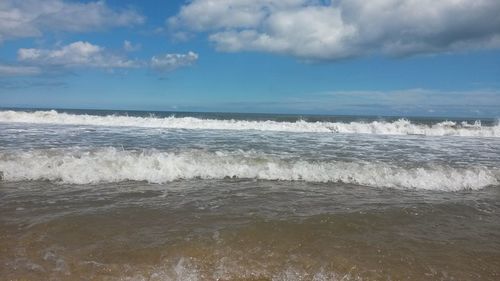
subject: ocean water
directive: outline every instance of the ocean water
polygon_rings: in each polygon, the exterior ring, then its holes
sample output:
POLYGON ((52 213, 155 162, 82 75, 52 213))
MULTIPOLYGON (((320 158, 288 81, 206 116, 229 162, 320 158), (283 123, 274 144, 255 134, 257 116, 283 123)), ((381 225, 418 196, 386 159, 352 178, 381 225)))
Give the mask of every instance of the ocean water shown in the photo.
POLYGON ((2 110, 0 115, 0 280, 500 280, 500 126, 498 120, 337 116, 310 116, 250 114, 142 112, 63 110, 2 110))

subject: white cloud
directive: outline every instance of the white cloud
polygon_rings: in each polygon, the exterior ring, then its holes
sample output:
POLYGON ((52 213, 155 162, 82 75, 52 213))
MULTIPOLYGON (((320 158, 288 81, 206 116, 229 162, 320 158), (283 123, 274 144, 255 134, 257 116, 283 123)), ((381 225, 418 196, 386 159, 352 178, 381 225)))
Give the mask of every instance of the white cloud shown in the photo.
POLYGON ((191 51, 185 54, 166 54, 154 56, 151 59, 150 64, 151 68, 157 71, 162 72, 167 72, 172 71, 179 68, 193 65, 197 61, 199 56, 195 53, 191 51))
POLYGON ((23 48, 18 50, 18 60, 22 62, 46 67, 50 66, 63 67, 83 67, 106 68, 130 68, 139 66, 138 62, 106 52, 105 48, 90 43, 88 42, 79 41, 63 46, 57 49, 37 49, 33 48, 25 49, 23 48))
POLYGON ((0 77, 5 76, 26 76, 37 75, 41 73, 41 71, 39 67, 33 66, 10 65, 4 65, 0 64, 0 77))
POLYGON ((40 36, 46 31, 60 31, 81 32, 99 30, 116 27, 130 26, 143 23, 145 18, 134 10, 130 9, 115 10, 108 7, 104 1, 94 1, 83 3, 78 3, 61 0, 45 0, 41 1, 37 0, 2 0, 0 3, 0 42, 4 40, 27 37, 35 37, 40 36))
POLYGON ((168 19, 168 24, 173 26, 180 25, 188 25, 192 30, 202 31, 211 29, 226 28, 255 27, 259 26, 269 12, 287 8, 299 6, 305 2, 304 0, 221 0, 217 1, 203 0, 195 0, 182 7, 178 15, 168 19))
MULTIPOLYGON (((43 73, 48 73, 57 74, 63 72, 67 69, 90 68, 94 68, 111 70, 116 69, 139 68, 149 68, 158 72, 168 72, 173 71, 179 68, 191 66, 196 63, 199 57, 198 53, 190 52, 184 54, 180 53, 170 53, 153 56, 150 60, 131 59, 125 56, 118 55, 106 49, 106 48, 83 41, 78 41, 52 49, 24 48, 19 49, 17 53, 18 64, 0 64, 0 77, 5 76, 23 76, 40 75, 43 73)), ((138 48, 126 40, 123 48, 138 48)))
POLYGON ((500 1, 496 0, 419 0, 345 0, 331 1, 309 0, 193 0, 182 7, 177 15, 168 19, 167 23, 173 32, 208 32, 210 39, 220 51, 259 51, 292 55, 303 59, 318 60, 332 60, 374 53, 382 53, 396 56, 423 53, 454 52, 482 48, 500 48, 500 1))

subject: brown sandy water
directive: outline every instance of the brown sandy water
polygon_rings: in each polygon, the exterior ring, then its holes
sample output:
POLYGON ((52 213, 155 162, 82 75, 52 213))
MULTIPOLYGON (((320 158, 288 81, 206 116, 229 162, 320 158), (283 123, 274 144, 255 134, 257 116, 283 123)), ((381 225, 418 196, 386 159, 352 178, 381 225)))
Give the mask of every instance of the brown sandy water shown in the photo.
POLYGON ((190 180, 158 185, 135 182, 81 186, 57 184, 46 182, 0 182, 0 280, 500 280, 500 221, 499 186, 477 191, 450 192, 395 190, 341 184, 242 180, 190 180))

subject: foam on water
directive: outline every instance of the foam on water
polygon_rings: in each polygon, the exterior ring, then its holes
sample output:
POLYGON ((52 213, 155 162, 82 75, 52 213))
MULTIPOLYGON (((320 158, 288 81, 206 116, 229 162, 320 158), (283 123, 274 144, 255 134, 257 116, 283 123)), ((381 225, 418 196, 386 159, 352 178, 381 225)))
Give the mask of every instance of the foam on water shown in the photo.
POLYGON ((135 181, 145 181, 153 183, 161 183, 184 179, 219 179, 230 178, 318 182, 339 182, 378 187, 454 191, 469 189, 475 190, 492 185, 498 185, 500 181, 500 170, 481 166, 465 168, 459 168, 442 165, 432 165, 416 168, 405 168, 379 162, 370 162, 308 161, 292 159, 281 159, 274 156, 260 153, 240 151, 232 152, 211 152, 192 150, 173 153, 154 150, 140 151, 129 151, 112 148, 102 148, 93 150, 69 149, 35 149, 27 151, 0 151, 0 170, 5 181, 44 180, 74 184, 90 184, 106 182, 135 181))
POLYGON ((41 124, 108 126, 112 127, 119 126, 155 128, 182 129, 250 130, 296 132, 358 133, 367 134, 398 135, 454 136, 491 137, 500 137, 500 125, 490 126, 484 126, 478 121, 472 124, 465 122, 458 123, 450 121, 441 122, 433 125, 415 124, 403 118, 393 122, 378 121, 368 122, 351 122, 347 123, 337 122, 308 122, 301 120, 294 122, 231 120, 204 119, 191 117, 138 117, 111 115, 104 116, 61 113, 52 110, 48 111, 25 112, 17 111, 0 111, 0 122, 13 122, 41 124))

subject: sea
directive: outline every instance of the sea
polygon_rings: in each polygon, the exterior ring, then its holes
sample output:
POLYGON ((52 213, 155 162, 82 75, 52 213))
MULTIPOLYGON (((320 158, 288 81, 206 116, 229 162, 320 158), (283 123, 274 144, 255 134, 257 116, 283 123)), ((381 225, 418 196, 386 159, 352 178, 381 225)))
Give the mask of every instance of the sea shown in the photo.
POLYGON ((500 125, 498 119, 252 114, 40 109, 0 109, 0 280, 366 280, 500 280, 500 125))

